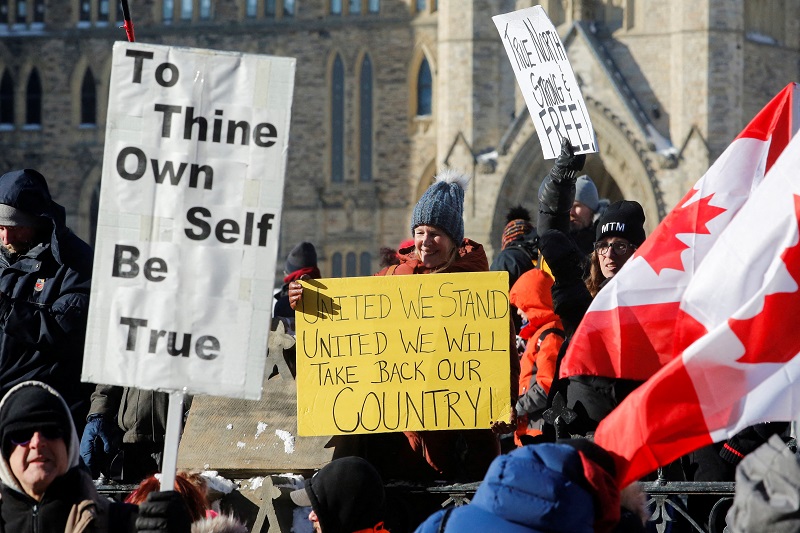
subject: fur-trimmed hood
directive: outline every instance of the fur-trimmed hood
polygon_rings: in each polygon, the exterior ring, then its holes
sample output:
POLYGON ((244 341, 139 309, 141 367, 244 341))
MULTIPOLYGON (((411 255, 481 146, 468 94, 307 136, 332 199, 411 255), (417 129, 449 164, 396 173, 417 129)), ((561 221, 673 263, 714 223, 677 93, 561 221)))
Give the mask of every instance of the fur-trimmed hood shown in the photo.
MULTIPOLYGON (((0 401, 0 413, 10 402, 14 402, 17 395, 22 390, 28 387, 40 387, 57 398, 64 411, 63 415, 68 421, 70 428, 69 435, 65 437, 67 448, 69 464, 69 470, 79 465, 79 441, 70 411, 66 403, 56 390, 49 386, 39 381, 26 381, 19 384, 10 389, 6 395, 0 401)), ((25 493, 15 476, 13 474, 7 459, 0 453, 0 482, 12 489, 23 494, 25 493)))

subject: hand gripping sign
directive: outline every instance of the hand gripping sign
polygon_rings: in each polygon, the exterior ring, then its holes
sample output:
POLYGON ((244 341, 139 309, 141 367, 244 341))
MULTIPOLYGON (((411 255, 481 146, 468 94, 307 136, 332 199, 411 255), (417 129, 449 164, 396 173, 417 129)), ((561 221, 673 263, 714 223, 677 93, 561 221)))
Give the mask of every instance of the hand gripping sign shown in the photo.
POLYGON ((510 401, 509 335, 510 324, 506 272, 485 273, 394 276, 312 280, 304 281, 303 297, 296 311, 297 357, 298 433, 304 436, 386 432, 414 430, 489 428, 493 420, 508 420, 510 401))
POLYGON ((559 153, 562 138, 567 137, 578 154, 597 152, 596 139, 589 115, 563 45, 554 27, 542 7, 536 6, 493 17, 537 132, 545 159, 555 159, 559 153))

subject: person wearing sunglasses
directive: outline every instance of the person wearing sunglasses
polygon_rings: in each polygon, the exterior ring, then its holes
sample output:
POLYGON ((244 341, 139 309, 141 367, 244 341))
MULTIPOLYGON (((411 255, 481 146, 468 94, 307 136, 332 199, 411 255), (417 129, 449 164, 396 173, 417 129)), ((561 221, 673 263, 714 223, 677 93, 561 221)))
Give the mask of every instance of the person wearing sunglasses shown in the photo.
POLYGON ((61 395, 48 385, 37 381, 25 381, 11 388, 0 403, 0 533, 68 531, 73 532, 146 532, 165 531, 176 533, 190 533, 191 520, 180 495, 173 491, 152 494, 139 506, 114 502, 98 494, 87 470, 79 462, 79 442, 70 411, 61 395))

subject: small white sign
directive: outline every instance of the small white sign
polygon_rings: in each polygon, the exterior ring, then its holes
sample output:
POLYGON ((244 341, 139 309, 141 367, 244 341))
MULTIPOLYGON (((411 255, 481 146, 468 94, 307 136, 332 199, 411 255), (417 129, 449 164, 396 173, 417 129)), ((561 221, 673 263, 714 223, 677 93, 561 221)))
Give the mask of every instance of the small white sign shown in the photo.
POLYGON ((271 315, 295 69, 295 59, 134 43, 118 42, 114 45, 91 299, 82 379, 88 382, 256 399, 260 397, 271 315))
POLYGON ((493 20, 499 32, 529 111, 533 119, 545 159, 554 159, 560 153, 561 138, 568 137, 577 154, 597 152, 596 138, 587 109, 563 45, 556 30, 542 7, 538 5, 506 14, 494 16, 493 20))

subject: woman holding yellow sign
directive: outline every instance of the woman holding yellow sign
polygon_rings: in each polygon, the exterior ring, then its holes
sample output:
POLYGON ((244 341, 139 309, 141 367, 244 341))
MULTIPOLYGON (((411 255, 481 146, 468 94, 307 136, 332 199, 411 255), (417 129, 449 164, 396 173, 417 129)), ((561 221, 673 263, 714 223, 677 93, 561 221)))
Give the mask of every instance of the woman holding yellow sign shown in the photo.
MULTIPOLYGON (((379 470, 384 478, 423 480, 442 479, 462 481, 482 479, 492 460, 500 451, 497 434, 512 432, 515 426, 513 406, 516 402, 519 371, 519 360, 514 342, 513 325, 509 318, 510 340, 508 353, 511 366, 509 385, 511 392, 511 423, 493 421, 491 429, 427 431, 412 431, 335 437, 336 451, 334 456, 358 455, 367 459, 379 470)), ((463 206, 465 188, 470 178, 450 168, 438 173, 434 184, 428 188, 414 208, 411 226, 414 245, 400 249, 400 264, 389 266, 376 275, 404 275, 442 273, 481 272, 489 270, 488 260, 482 245, 464 237, 463 206)), ((295 308, 302 297, 302 285, 298 282, 291 282, 288 293, 291 306, 295 308)))

